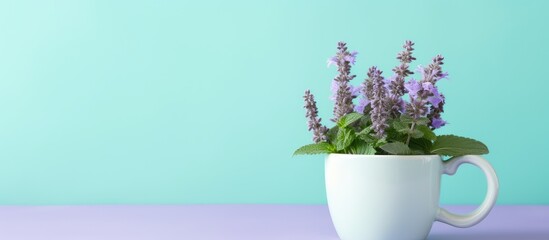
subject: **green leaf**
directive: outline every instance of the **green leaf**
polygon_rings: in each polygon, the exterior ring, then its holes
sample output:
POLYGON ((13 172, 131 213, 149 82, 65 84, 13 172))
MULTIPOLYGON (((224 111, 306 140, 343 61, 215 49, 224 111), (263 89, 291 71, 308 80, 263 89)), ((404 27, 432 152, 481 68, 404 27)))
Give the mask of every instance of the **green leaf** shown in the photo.
POLYGON ((387 143, 387 140, 384 138, 380 138, 382 139, 376 139, 376 141, 374 143, 374 148, 375 148, 379 147, 387 143))
POLYGON ((371 144, 376 142, 378 140, 375 137, 369 134, 361 134, 363 135, 358 135, 358 138, 366 142, 371 144))
POLYGON ((363 115, 358 113, 352 112, 354 113, 350 113, 340 118, 338 122, 337 121, 337 126, 341 127, 339 128, 344 128, 360 119, 363 115))
POLYGON ((343 150, 349 146, 353 141, 356 137, 354 131, 349 129, 344 128, 340 128, 337 135, 336 140, 336 144, 335 144, 337 152, 343 150))
POLYGON ((328 140, 331 144, 335 144, 335 143, 337 139, 337 134, 339 130, 339 127, 337 126, 335 126, 328 130, 327 134, 328 140))
POLYGON ((412 138, 422 138, 424 136, 423 132, 417 129, 413 129, 412 131, 411 128, 408 132, 409 136, 410 134, 412 138))
POLYGON ((350 145, 349 152, 352 154, 373 155, 377 152, 376 151, 375 148, 371 145, 359 140, 355 140, 351 146, 350 145))
POLYGON ((427 117, 424 117, 416 119, 416 125, 427 125, 430 121, 427 117))
POLYGON ((372 130, 370 126, 368 127, 367 127, 362 130, 356 134, 357 136, 364 135, 369 135, 369 134, 372 130))
POLYGON ((415 150, 419 150, 423 153, 420 154, 427 154, 431 152, 431 146, 433 145, 432 141, 428 140, 424 138, 419 138, 417 139, 411 139, 409 146, 413 151, 415 150))
POLYGON ((393 143, 388 143, 379 147, 390 154, 397 155, 408 155, 412 153, 411 149, 405 144, 401 142, 391 142, 393 143))
POLYGON ((370 115, 366 115, 368 114, 364 115, 363 115, 360 120, 360 125, 365 126, 369 125, 369 124, 371 121, 370 115))
POLYGON ((409 129, 403 129, 398 132, 406 134, 409 135, 411 135, 412 138, 422 138, 424 134, 423 133, 423 132, 417 129, 411 129, 407 128, 409 129))
POLYGON ((437 138, 435 134, 428 126, 424 125, 420 125, 415 128, 423 133, 423 138, 433 141, 437 138))
POLYGON ((414 122, 414 120, 411 116, 404 114, 400 117, 401 122, 409 124, 414 122))
POLYGON ((410 127, 405 123, 401 121, 393 121, 392 126, 396 131, 401 132, 406 132, 410 127))
POLYGON ((368 126, 356 134, 357 137, 362 140, 366 142, 367 143, 371 144, 375 143, 378 139, 376 137, 372 136, 371 131, 372 131, 371 126, 368 126))
POLYGON ((409 124, 414 122, 418 125, 425 125, 429 123, 430 121, 428 118, 424 117, 416 119, 413 119, 411 116, 407 115, 401 115, 400 120, 401 122, 409 124))
POLYGON ((375 155, 377 151, 370 145, 369 144, 366 148, 361 154, 368 155, 375 155))
POLYGON ((473 155, 480 155, 489 153, 488 147, 481 142, 473 139, 451 135, 442 135, 438 136, 431 149, 431 153, 442 155, 452 156, 473 155))
POLYGON ((387 136, 386 137, 387 142, 394 142, 396 141, 405 142, 408 136, 406 134, 398 132, 393 128, 390 128, 386 129, 387 136))
POLYGON ((296 150, 293 154, 294 155, 314 154, 320 154, 331 153, 335 151, 334 147, 330 144, 325 142, 321 142, 319 143, 311 144, 303 146, 296 150))

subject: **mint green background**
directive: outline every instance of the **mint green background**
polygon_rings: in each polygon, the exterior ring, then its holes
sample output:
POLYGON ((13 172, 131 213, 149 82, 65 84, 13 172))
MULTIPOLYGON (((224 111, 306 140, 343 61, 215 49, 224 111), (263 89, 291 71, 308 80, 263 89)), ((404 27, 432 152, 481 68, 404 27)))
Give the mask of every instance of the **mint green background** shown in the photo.
MULTIPOLYGON (((397 63, 395 56, 406 38, 416 41, 417 64, 425 64, 438 52, 446 57, 445 68, 452 78, 439 86, 448 98, 444 117, 451 123, 438 133, 453 133, 482 140, 492 149, 486 157, 492 162, 500 178, 500 204, 549 204, 548 155, 547 87, 549 4, 537 1, 276 1, 259 3, 254 1, 177 2, 165 1, 68 1, 2 1, 0 5, 0 204, 167 204, 200 203, 289 203, 310 204, 325 203, 323 176, 323 156, 291 157, 293 149, 310 142, 302 107, 302 93, 309 87, 316 96, 324 120, 331 118, 332 104, 329 100, 329 85, 336 72, 334 68, 326 68, 326 59, 334 54, 337 41, 346 40, 351 49, 359 51, 354 84, 361 82, 368 67, 376 63, 387 73, 397 63)), ((482 201, 486 185, 481 171, 471 166, 463 166, 455 177, 443 177, 442 203, 475 204, 482 201)))

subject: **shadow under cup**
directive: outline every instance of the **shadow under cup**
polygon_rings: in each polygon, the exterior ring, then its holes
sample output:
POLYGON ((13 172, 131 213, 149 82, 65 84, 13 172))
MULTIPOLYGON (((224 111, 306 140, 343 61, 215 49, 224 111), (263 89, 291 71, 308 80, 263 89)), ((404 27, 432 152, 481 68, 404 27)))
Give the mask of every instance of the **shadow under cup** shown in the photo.
POLYGON ((444 163, 439 155, 411 155, 407 156, 389 155, 365 155, 329 154, 325 162, 325 174, 327 197, 330 214, 337 232, 342 240, 387 239, 425 239, 429 233, 432 225, 435 220, 443 222, 460 227, 468 227, 480 222, 488 213, 494 203, 497 192, 497 179, 493 170, 487 161, 477 156, 466 156, 454 158, 444 163), (440 179, 443 173, 452 175, 461 163, 469 163, 479 166, 486 174, 489 181, 489 192, 485 201, 476 211, 467 215, 455 215, 439 207, 440 179), (490 181, 495 182, 495 186, 490 187, 490 181))

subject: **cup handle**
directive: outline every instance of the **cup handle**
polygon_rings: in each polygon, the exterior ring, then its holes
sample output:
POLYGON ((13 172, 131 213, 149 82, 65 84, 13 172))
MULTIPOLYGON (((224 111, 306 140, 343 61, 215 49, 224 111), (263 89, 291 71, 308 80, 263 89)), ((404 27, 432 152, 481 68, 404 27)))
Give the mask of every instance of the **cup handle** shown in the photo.
POLYGON ((475 225, 483 220, 488 214, 494 205, 498 194, 499 184, 497 176, 490 163, 482 157, 475 155, 464 155, 466 156, 455 157, 443 163, 443 174, 453 175, 461 164, 466 163, 472 164, 480 168, 486 176, 487 182, 487 192, 483 203, 474 211, 464 215, 456 214, 450 212, 443 208, 438 208, 435 220, 441 222, 457 227, 465 228, 475 225))

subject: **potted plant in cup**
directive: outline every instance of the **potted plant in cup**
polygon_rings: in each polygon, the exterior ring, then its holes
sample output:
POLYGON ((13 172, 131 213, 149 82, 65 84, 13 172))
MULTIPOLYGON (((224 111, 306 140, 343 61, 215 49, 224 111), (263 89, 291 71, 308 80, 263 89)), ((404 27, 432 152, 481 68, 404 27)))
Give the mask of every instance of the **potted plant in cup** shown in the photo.
POLYGON ((436 85, 438 81, 447 78, 448 74, 442 70, 444 57, 437 55, 428 66, 416 68, 419 76, 413 79, 409 64, 415 59, 412 54, 414 43, 407 40, 397 58, 400 62, 392 71, 392 75, 386 78, 376 66, 370 68, 364 81, 358 87, 349 83, 357 76, 351 74, 351 66, 355 64, 357 52, 349 52, 345 43, 339 41, 337 54, 328 60, 328 66, 336 65, 339 73, 332 82, 334 106, 332 120, 335 124, 331 129, 322 124, 313 94, 307 89, 304 98, 309 131, 313 132, 313 143, 297 149, 293 154, 328 154, 325 161, 325 176, 328 204, 332 220, 339 235, 343 240, 382 239, 426 239, 434 220, 458 227, 469 227, 483 220, 494 205, 498 191, 498 179, 490 163, 480 156, 488 153, 488 148, 479 141, 453 135, 437 135, 434 131, 447 123, 440 117, 444 110, 445 98, 436 85), (469 163, 478 166, 485 173, 488 183, 488 189, 484 202, 473 212, 463 215, 453 214, 438 206, 441 174, 453 175, 461 163, 469 163))

